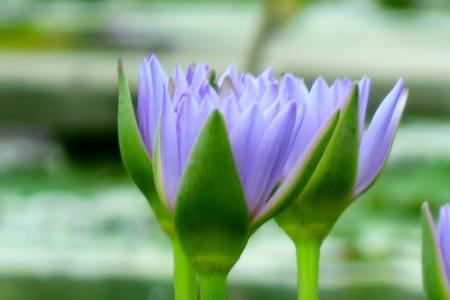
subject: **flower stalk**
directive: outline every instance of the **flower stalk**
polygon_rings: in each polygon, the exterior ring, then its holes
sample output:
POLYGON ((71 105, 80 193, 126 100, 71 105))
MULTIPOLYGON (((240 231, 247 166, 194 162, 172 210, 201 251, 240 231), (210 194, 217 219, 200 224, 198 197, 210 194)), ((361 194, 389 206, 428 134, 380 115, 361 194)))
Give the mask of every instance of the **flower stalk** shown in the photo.
POLYGON ((201 294, 201 300, 226 300, 226 285, 227 287, 226 280, 227 276, 223 274, 209 274, 205 275, 200 275, 199 278, 201 294))
POLYGON ((184 253, 181 248, 180 244, 176 239, 172 239, 172 244, 174 264, 174 286, 175 300, 198 300, 198 295, 197 280, 195 271, 184 253))
POLYGON ((298 288, 298 300, 319 300, 319 293, 318 289, 319 285, 319 271, 320 243, 319 239, 301 239, 295 243, 297 259, 297 267, 298 276, 297 274, 298 288))

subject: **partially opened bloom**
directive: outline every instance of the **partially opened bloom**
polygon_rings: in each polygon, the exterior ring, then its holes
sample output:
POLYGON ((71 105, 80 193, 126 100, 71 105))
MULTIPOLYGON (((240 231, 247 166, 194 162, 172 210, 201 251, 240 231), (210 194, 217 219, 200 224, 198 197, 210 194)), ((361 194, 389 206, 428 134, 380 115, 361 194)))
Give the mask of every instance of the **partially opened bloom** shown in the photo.
MULTIPOLYGON (((355 198, 365 191, 373 182, 381 170, 386 161, 398 126, 406 103, 407 93, 403 80, 399 80, 395 86, 381 103, 366 130, 365 126, 367 117, 367 107, 369 102, 370 86, 370 80, 367 76, 358 82, 358 91, 357 104, 358 108, 357 121, 358 141, 358 161, 357 177, 352 190, 352 198, 355 198)), ((301 95, 307 105, 307 111, 304 124, 307 130, 314 132, 321 122, 328 117, 333 110, 340 108, 347 104, 343 101, 351 101, 351 97, 348 97, 352 92, 354 85, 350 78, 338 79, 329 87, 324 79, 319 77, 313 85, 309 94, 301 95)), ((302 141, 307 143, 307 138, 302 141)), ((341 151, 347 151, 343 147, 341 151)))
MULTIPOLYGON (((318 299, 317 281, 319 252, 320 245, 344 210, 362 193, 373 183, 386 161, 397 128, 406 103, 407 93, 403 81, 399 80, 393 89, 381 103, 373 117, 369 127, 365 129, 367 107, 369 99, 370 80, 364 77, 356 86, 350 79, 338 79, 329 87, 323 78, 318 78, 309 92, 302 95, 302 99, 305 104, 305 118, 301 130, 306 138, 309 132, 314 132, 321 122, 329 116, 331 112, 339 108, 341 112, 337 126, 326 150, 306 187, 297 196, 295 201, 286 209, 276 217, 276 221, 295 243, 297 247, 299 268, 299 285, 305 280, 300 290, 300 299, 318 299)), ((307 138, 298 144, 302 149, 302 143, 308 142, 307 138)), ((288 171, 293 165, 288 163, 285 167, 288 171)))
MULTIPOLYGON (((305 104, 305 118, 301 130, 304 137, 299 145, 300 150, 308 140, 309 132, 315 132, 320 123, 328 117, 336 109, 342 109, 339 123, 328 148, 309 183, 294 205, 299 212, 290 217, 298 220, 289 220, 290 225, 297 222, 303 226, 310 221, 312 226, 319 230, 319 234, 326 235, 342 211, 351 201, 359 196, 374 182, 386 161, 406 103, 407 91, 402 80, 399 80, 377 109, 367 129, 365 128, 367 107, 369 100, 370 80, 366 77, 359 81, 356 87, 352 81, 346 78, 337 80, 329 87, 324 79, 319 77, 313 85, 309 93, 302 94, 301 98, 305 104)), ((284 168, 288 170, 294 165, 288 163, 284 168)))
POLYGON ((446 300, 450 299, 450 204, 442 206, 440 210, 439 225, 437 231, 427 202, 422 207, 423 232, 422 249, 422 258, 423 280, 428 299, 433 300, 446 300))
MULTIPOLYGON (((140 134, 145 151, 152 160, 154 180, 158 196, 153 206, 159 210, 159 220, 173 225, 176 237, 201 278, 209 278, 211 273, 224 278, 241 254, 252 232, 286 205, 303 189, 325 150, 338 120, 338 108, 332 109, 311 128, 304 125, 304 105, 300 96, 304 87, 303 83, 291 75, 286 75, 280 80, 276 79, 271 68, 257 77, 250 74, 239 74, 234 67, 229 67, 216 82, 211 68, 202 64, 192 65, 185 71, 177 65, 170 78, 164 71, 155 56, 149 56, 141 63, 137 114, 140 134)), ((145 176, 133 176, 138 185, 146 181, 145 176)), ((128 167, 130 174, 139 167, 128 167)), ((152 178, 147 178, 149 185, 153 185, 152 178)))

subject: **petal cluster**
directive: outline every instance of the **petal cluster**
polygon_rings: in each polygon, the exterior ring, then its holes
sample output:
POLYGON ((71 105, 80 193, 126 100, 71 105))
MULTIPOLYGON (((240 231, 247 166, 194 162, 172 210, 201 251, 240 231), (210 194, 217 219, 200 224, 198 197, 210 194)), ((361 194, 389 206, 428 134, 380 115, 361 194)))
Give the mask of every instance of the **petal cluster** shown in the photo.
MULTIPOLYGON (((395 86, 381 103, 374 115, 367 129, 365 127, 367 116, 367 109, 369 101, 370 79, 364 76, 358 83, 359 120, 358 129, 360 134, 357 178, 353 193, 355 198, 367 189, 376 178, 387 158, 406 103, 407 93, 403 80, 399 80, 395 86)), ((330 87, 323 78, 319 77, 314 83, 309 94, 303 86, 299 91, 298 97, 305 103, 305 115, 303 124, 301 128, 301 136, 294 145, 290 160, 285 169, 289 172, 289 168, 300 155, 324 121, 334 110, 342 108, 353 89, 354 83, 349 78, 337 79, 330 87)))
POLYGON ((151 155, 155 155, 155 150, 159 146, 164 198, 169 207, 174 207, 179 183, 190 154, 204 122, 213 110, 220 111, 226 122, 228 135, 250 215, 264 207, 277 183, 286 175, 283 170, 289 157, 292 161, 291 151, 299 139, 304 112, 301 93, 305 93, 303 83, 291 75, 287 75, 279 81, 273 76, 273 71, 269 69, 257 77, 250 74, 238 74, 234 66, 228 68, 216 83, 211 81, 212 72, 208 66, 201 64, 191 66, 185 71, 177 65, 170 79, 160 65, 155 56, 150 56, 143 61, 140 68, 140 80, 138 100, 138 115, 140 131, 147 149, 151 155))
MULTIPOLYGON (((263 210, 277 184, 287 178, 304 154, 308 146, 333 113, 340 109, 350 97, 354 88, 354 82, 347 78, 339 79, 329 86, 323 78, 319 77, 309 91, 302 80, 290 74, 286 74, 280 79, 275 78, 273 70, 268 69, 257 77, 247 73, 238 73, 234 66, 230 66, 216 81, 212 79, 214 74, 209 66, 202 64, 191 65, 185 71, 177 65, 170 77, 167 75, 154 55, 144 58, 139 71, 138 117, 139 127, 146 147, 152 158, 158 146, 160 151, 162 198, 173 209, 176 199, 178 186, 190 154, 204 122, 213 110, 220 111, 226 122, 228 135, 250 216, 263 210)), ((386 160, 406 102, 406 90, 401 79, 382 102, 373 117, 369 127, 365 129, 367 105, 369 101, 370 79, 364 78, 358 82, 359 98, 359 124, 360 140, 357 178, 353 193, 354 198, 366 190, 377 176, 386 160)))

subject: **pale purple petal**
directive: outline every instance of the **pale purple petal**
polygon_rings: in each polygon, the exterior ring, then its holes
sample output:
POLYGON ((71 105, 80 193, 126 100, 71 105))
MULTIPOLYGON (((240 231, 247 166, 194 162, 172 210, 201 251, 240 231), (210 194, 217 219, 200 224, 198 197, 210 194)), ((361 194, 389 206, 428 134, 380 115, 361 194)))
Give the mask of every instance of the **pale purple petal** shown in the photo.
POLYGON ((289 142, 291 132, 295 124, 296 114, 296 107, 294 103, 289 103, 283 108, 266 131, 259 145, 257 150, 251 158, 249 163, 248 178, 244 186, 244 191, 246 196, 247 204, 251 214, 253 214, 259 205, 263 205, 268 198, 277 181, 281 178, 281 171, 285 163, 280 160, 281 156, 283 155, 283 151, 289 142))
POLYGON ((329 117, 334 110, 334 106, 332 98, 330 93, 330 89, 327 84, 323 77, 319 77, 314 83, 311 89, 310 96, 311 105, 313 108, 312 113, 317 113, 317 121, 316 128, 320 127, 323 121, 329 117))
POLYGON ((194 90, 199 90, 202 85, 206 82, 208 82, 209 68, 209 67, 203 64, 196 64, 194 70, 192 79, 190 83, 189 84, 192 88, 194 90))
POLYGON ((295 165, 297 161, 303 157, 306 146, 302 148, 299 147, 299 141, 303 141, 303 134, 302 130, 305 117, 305 104, 303 103, 297 104, 297 113, 296 120, 293 131, 292 131, 288 147, 289 151, 286 153, 286 157, 284 158, 286 162, 282 170, 282 176, 284 180, 287 175, 291 170, 294 165, 295 165))
MULTIPOLYGON (((298 179, 298 176, 301 176, 308 161, 319 143, 321 142, 322 138, 329 128, 331 122, 337 111, 335 111, 332 115, 319 129, 315 135, 313 139, 309 144, 302 155, 295 162, 290 164, 286 174, 280 186, 276 191, 270 198, 269 200, 259 207, 254 218, 257 219, 267 213, 279 204, 278 202, 282 200, 286 195, 286 194, 292 187, 293 182, 298 179)), ((286 166, 289 164, 287 162, 286 166)))
POLYGON ((189 65, 186 71, 186 78, 189 85, 192 83, 192 80, 194 76, 194 67, 193 65, 189 65))
POLYGON ((347 102, 352 95, 351 94, 353 90, 354 86, 354 82, 351 80, 347 78, 342 78, 344 79, 338 79, 335 81, 330 89, 332 106, 332 110, 334 109, 343 107, 347 102))
POLYGON ((218 86, 221 87, 228 81, 232 84, 234 92, 236 93, 236 96, 240 97, 242 87, 239 76, 237 72, 237 69, 235 65, 231 65, 226 69, 217 82, 218 86))
POLYGON ((182 69, 179 65, 177 65, 174 71, 172 76, 173 76, 175 86, 174 87, 174 92, 172 97, 172 101, 176 104, 180 100, 183 95, 184 94, 189 92, 189 87, 186 75, 182 69))
POLYGON ((290 74, 287 74, 283 77, 280 89, 280 93, 282 97, 284 97, 288 100, 300 101, 304 101, 305 95, 305 91, 301 88, 303 88, 301 83, 299 79, 290 74))
POLYGON ((249 80, 242 92, 241 96, 239 99, 239 106, 241 110, 242 111, 249 106, 256 104, 256 103, 259 99, 259 91, 255 83, 250 80, 249 80))
POLYGON ((321 123, 315 110, 316 107, 310 103, 305 103, 303 109, 304 111, 303 120, 294 139, 292 143, 292 148, 287 161, 284 173, 285 176, 289 172, 291 167, 300 159, 304 152, 306 148, 310 143, 317 132, 321 126, 327 119, 321 123))
POLYGON ((167 76, 156 57, 152 55, 142 60, 139 71, 139 84, 137 110, 137 117, 142 137, 147 149, 152 156, 157 128, 161 110, 161 106, 166 96, 165 90, 167 86, 167 76))
POLYGON ((260 108, 264 111, 265 110, 271 105, 272 105, 275 99, 276 99, 279 92, 279 88, 277 84, 275 83, 271 83, 273 84, 268 84, 268 85, 265 89, 265 91, 262 96, 259 103, 260 108))
POLYGON ((179 161, 180 165, 180 170, 184 169, 185 165, 199 131, 205 120, 200 108, 196 101, 192 99, 189 95, 185 95, 182 99, 178 109, 177 116, 177 124, 178 146, 179 161), (187 126, 185 125, 190 124, 187 126))
POLYGON ((366 134, 363 137, 360 147, 358 170, 357 183, 354 196, 360 195, 373 181, 379 173, 385 162, 389 153, 397 127, 398 127, 406 103, 407 95, 403 81, 400 79, 394 88, 383 101, 376 112, 366 134))
POLYGON ((169 206, 173 207, 176 196, 177 188, 181 173, 178 150, 178 141, 176 123, 176 117, 177 117, 172 104, 168 101, 164 101, 162 105, 160 135, 161 156, 164 190, 167 203, 169 206))
POLYGON ((222 101, 220 105, 220 110, 224 117, 227 125, 228 130, 231 131, 234 125, 235 121, 239 116, 240 112, 240 110, 238 106, 238 101, 235 94, 231 91, 228 91, 223 97, 222 101))
POLYGON ((261 139, 264 133, 263 123, 264 121, 261 113, 256 105, 254 105, 247 108, 242 114, 236 122, 236 123, 229 135, 230 141, 232 147, 235 160, 241 180, 241 184, 245 186, 245 183, 248 179, 249 163, 251 159, 251 156, 255 154, 261 139))
POLYGON ((278 114, 281 108, 281 105, 279 100, 274 100, 271 105, 265 110, 263 114, 264 118, 264 129, 267 129, 270 124, 271 124, 273 120, 278 114))

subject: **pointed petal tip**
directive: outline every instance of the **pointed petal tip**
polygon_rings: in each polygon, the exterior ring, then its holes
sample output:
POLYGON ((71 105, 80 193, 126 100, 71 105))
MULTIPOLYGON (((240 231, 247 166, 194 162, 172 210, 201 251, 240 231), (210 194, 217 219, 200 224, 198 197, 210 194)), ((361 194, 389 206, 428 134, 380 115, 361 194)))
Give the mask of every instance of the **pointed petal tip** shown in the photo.
POLYGON ((440 214, 442 215, 450 212, 450 204, 444 204, 446 205, 442 205, 440 208, 440 214))
POLYGON ((141 65, 144 64, 154 65, 155 64, 160 65, 159 61, 155 54, 151 53, 147 55, 141 60, 141 65))
POLYGON ((317 84, 319 84, 324 85, 328 87, 328 84, 326 80, 323 75, 319 75, 316 79, 313 84, 313 86, 317 84))
POLYGON ((406 91, 406 86, 405 82, 403 78, 399 78, 396 83, 393 89, 391 90, 394 91, 399 91, 399 95, 401 96, 404 92, 405 89, 406 91))
POLYGON ((368 75, 364 75, 357 83, 357 84, 362 90, 367 89, 367 97, 368 95, 371 84, 371 80, 369 76, 368 75))
POLYGON ((146 60, 150 63, 159 63, 159 61, 157 57, 154 53, 151 53, 147 55, 146 60))

